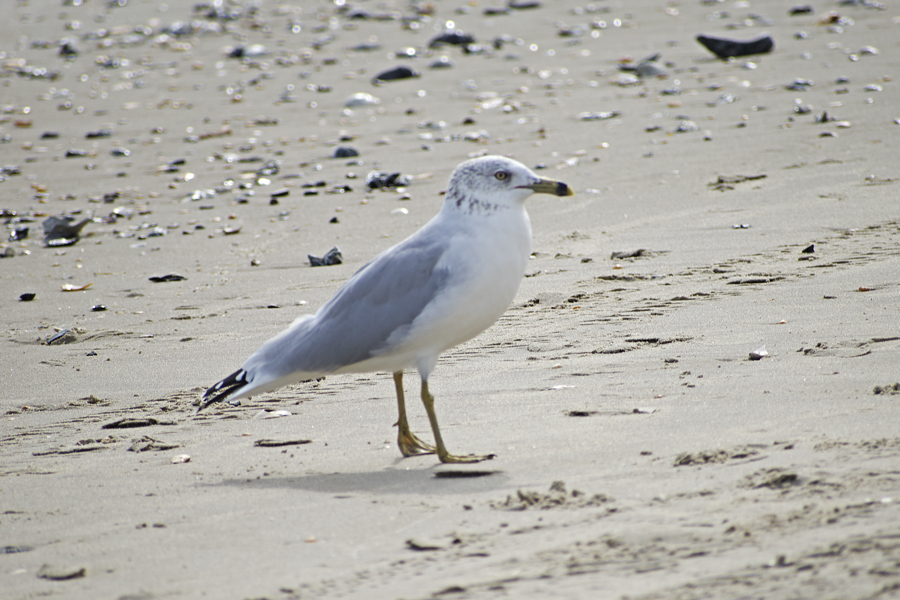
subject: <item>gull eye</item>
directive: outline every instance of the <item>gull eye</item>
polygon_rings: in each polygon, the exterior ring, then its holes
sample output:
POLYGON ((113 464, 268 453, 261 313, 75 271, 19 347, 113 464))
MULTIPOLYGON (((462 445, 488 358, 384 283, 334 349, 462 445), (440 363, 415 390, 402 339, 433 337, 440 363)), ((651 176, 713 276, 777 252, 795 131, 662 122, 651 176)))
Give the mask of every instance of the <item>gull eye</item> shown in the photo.
POLYGON ((509 177, 509 173, 508 173, 504 171, 500 171, 494 174, 496 179, 501 181, 505 180, 509 177))

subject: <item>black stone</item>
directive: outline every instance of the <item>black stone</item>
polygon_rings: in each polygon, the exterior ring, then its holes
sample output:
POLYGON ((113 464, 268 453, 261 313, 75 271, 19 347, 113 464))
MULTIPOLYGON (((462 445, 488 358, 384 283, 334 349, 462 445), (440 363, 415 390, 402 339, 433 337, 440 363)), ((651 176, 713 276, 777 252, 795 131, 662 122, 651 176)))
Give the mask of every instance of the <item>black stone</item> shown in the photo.
POLYGON ((168 275, 150 277, 149 280, 153 282, 171 282, 182 281, 187 279, 186 277, 175 274, 166 274, 168 275))
POLYGON ((398 67, 381 72, 372 79, 372 83, 377 85, 385 82, 419 77, 419 73, 409 67, 403 66, 396 66, 398 67))
POLYGON ((355 148, 348 146, 340 146, 335 149, 333 154, 333 158, 347 158, 359 156, 359 152, 355 148))
POLYGON ((696 40, 719 58, 724 59, 735 57, 768 53, 772 51, 774 47, 774 40, 769 36, 764 36, 747 41, 743 41, 733 40, 702 35, 697 35, 696 40))
POLYGON ((458 30, 456 31, 443 33, 431 39, 428 44, 429 48, 439 48, 447 45, 460 46, 466 46, 475 43, 475 39, 472 35, 463 33, 464 32, 458 30))

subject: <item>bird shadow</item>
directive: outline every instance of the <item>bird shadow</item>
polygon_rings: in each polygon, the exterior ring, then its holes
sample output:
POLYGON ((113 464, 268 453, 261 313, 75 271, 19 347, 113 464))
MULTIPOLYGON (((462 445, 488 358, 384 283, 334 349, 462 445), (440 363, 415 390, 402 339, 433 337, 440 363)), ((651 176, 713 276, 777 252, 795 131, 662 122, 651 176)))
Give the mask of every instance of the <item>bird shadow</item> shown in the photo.
POLYGON ((226 479, 215 485, 221 485, 249 489, 270 489, 283 488, 333 494, 341 494, 365 492, 383 494, 463 494, 490 491, 507 486, 509 478, 502 470, 478 469, 438 465, 426 468, 412 469, 391 467, 376 471, 358 472, 340 472, 299 476, 271 476, 249 479, 226 479))

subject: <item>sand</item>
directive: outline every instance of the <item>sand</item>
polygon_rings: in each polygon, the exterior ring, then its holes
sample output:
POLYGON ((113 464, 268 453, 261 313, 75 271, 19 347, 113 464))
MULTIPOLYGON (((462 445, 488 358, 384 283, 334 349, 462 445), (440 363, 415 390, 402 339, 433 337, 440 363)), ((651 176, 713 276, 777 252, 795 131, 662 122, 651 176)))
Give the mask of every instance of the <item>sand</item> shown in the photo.
MULTIPOLYGON (((360 2, 361 15, 327 2, 228 4, 236 19, 210 19, 187 3, 32 0, 15 2, 0 25, 3 63, 0 165, 7 166, 0 187, 8 232, 28 226, 28 238, 2 243, 0 307, 4 313, 0 445, 0 585, 4 598, 884 598, 900 596, 900 318, 898 9, 817 1, 811 14, 790 15, 782 2, 555 2, 486 17, 499 2, 440 2, 418 17, 406 2, 360 2), (313 312, 366 260, 416 230, 437 212, 452 167, 484 152, 511 156, 576 189, 575 198, 532 197, 535 258, 514 304, 493 328, 441 358, 430 382, 448 449, 456 453, 496 453, 496 459, 475 465, 441 465, 431 456, 402 459, 395 445, 396 404, 390 375, 335 376, 194 414, 201 392, 237 368, 252 351, 299 315, 313 312), (700 33, 743 40, 771 34, 775 51, 721 62, 693 39, 700 33), (50 215, 92 219, 72 246, 45 247, 40 223, 50 215), (668 76, 627 83, 616 63, 658 54, 668 76), (427 47, 448 23, 474 37, 479 48, 427 47), (410 176, 405 189, 366 190, 370 170, 410 176), (374 75, 402 63, 421 76, 373 87, 374 75), (306 258, 339 246, 342 265, 311 268, 306 258), (354 93, 373 93, 381 104, 346 109, 343 102, 354 93), (339 144, 359 150, 357 159, 330 158, 339 144), (585 113, 619 113, 604 120, 581 120, 585 113), (77 54, 59 56, 64 37, 77 54), (428 68, 441 55, 453 68, 428 68), (259 172, 274 160, 278 173, 259 172)), ((411 401, 411 425, 425 439, 430 435, 422 407, 411 401)))

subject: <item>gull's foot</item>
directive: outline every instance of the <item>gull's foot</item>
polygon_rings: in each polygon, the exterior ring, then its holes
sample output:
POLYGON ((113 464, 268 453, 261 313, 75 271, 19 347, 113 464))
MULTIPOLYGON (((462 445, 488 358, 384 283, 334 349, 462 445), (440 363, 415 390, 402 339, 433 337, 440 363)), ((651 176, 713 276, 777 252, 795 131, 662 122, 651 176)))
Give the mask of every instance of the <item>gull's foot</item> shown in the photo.
POLYGON ((435 447, 423 441, 410 431, 401 429, 398 435, 398 445, 403 456, 408 457, 419 455, 433 454, 437 451, 435 447))
POLYGON ((446 452, 438 452, 439 460, 443 463, 476 463, 492 459, 496 457, 496 454, 480 455, 473 455, 459 456, 450 454, 446 452))

